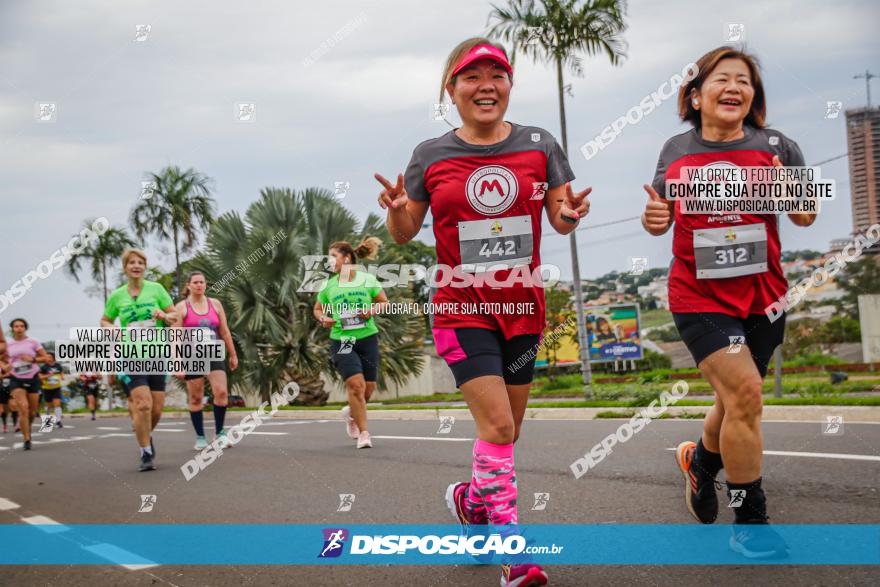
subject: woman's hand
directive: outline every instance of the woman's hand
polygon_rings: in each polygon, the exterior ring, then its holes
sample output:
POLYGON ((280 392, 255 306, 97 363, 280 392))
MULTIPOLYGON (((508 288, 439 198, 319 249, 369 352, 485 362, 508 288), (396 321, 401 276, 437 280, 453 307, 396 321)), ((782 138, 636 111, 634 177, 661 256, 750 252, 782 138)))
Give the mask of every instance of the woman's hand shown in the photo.
POLYGON ((587 197, 591 192, 593 188, 589 187, 579 193, 574 193, 570 183, 567 183, 565 199, 560 208, 560 215, 562 219, 570 223, 575 224, 582 218, 589 213, 590 203, 587 197))
POLYGON ((322 327, 327 329, 332 328, 336 321, 333 319, 326 316, 321 316, 320 320, 322 327))
POLYGON ((239 363, 238 359, 237 354, 232 354, 229 359, 229 362, 230 370, 236 370, 238 367, 239 363))
MULTIPOLYGON (((816 220, 817 214, 795 212, 791 212, 787 214, 794 224, 805 227, 810 225, 816 220)), ((772 163, 775 168, 780 169, 784 167, 779 157, 775 155, 773 156, 772 163)), ((785 192, 785 184, 789 183, 786 179, 781 182, 783 185, 783 189, 785 192)))
POLYGON ((381 174, 375 173, 374 176, 385 188, 380 193, 378 201, 380 206, 384 209, 400 210, 405 209, 408 199, 407 193, 404 186, 404 179, 403 174, 398 174, 397 182, 394 186, 385 178, 381 174))
POLYGON ((664 200, 659 195, 652 186, 646 184, 643 186, 649 197, 649 199, 642 216, 642 222, 645 229, 654 236, 658 236, 664 234, 672 224, 673 220, 672 206, 675 203, 664 200))

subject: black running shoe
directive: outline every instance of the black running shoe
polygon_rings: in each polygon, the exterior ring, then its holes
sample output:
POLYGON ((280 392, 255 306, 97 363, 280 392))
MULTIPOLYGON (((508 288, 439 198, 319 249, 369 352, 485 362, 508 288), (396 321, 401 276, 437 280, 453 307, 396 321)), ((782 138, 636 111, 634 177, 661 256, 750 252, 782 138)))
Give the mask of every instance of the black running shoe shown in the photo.
POLYGON ((750 559, 761 558, 783 558, 789 555, 789 547, 781 535, 769 525, 769 521, 766 519, 735 523, 733 527, 733 534, 730 539, 729 543, 732 550, 750 559))
POLYGON ((675 452, 675 458, 681 472, 685 479, 685 499, 688 510, 694 517, 698 521, 705 524, 711 524, 717 519, 719 507, 716 490, 720 485, 713 476, 694 463, 694 457, 697 444, 691 441, 681 442, 675 452))
POLYGON ((59 429, 63 428, 63 425, 61 421, 58 421, 55 425, 55 427, 59 429))
POLYGON ((23 445, 23 449, 26 450, 31 450, 31 441, 29 440, 25 440, 23 445))
POLYGON ((152 435, 150 438, 150 445, 152 453, 153 458, 155 458, 157 454, 156 451, 155 446, 154 448, 153 442, 152 435))
POLYGON ((141 456, 140 460, 139 471, 141 472, 155 469, 153 461, 153 456, 148 453, 144 452, 141 456))

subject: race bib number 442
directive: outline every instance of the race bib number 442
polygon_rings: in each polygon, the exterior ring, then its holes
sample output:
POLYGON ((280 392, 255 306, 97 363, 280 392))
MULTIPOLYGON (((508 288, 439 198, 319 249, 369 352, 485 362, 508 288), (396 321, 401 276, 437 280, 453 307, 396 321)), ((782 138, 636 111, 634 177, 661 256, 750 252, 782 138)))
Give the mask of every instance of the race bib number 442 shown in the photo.
POLYGON ((461 263, 463 267, 473 267, 476 272, 482 269, 507 269, 530 264, 532 260, 534 240, 530 215, 512 217, 458 222, 461 263))

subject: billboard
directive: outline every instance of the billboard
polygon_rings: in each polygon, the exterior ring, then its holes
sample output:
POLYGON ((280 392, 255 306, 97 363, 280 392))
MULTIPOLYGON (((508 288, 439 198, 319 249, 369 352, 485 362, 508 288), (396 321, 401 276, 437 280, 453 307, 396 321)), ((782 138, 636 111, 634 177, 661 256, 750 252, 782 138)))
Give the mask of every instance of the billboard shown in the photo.
POLYGON ((640 337, 640 317, 638 304, 622 304, 617 305, 590 307, 585 308, 588 336, 590 362, 602 362, 624 360, 636 360, 644 358, 640 337))

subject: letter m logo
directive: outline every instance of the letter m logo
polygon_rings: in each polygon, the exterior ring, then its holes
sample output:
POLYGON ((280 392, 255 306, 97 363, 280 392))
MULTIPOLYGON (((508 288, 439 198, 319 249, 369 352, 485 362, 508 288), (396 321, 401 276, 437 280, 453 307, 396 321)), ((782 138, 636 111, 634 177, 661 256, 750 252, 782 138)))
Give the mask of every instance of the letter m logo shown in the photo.
POLYGON ((483 195, 487 190, 491 191, 495 191, 503 197, 505 195, 503 191, 502 187, 500 183, 497 179, 494 179, 490 181, 482 181, 480 188, 479 196, 483 196, 483 195))

